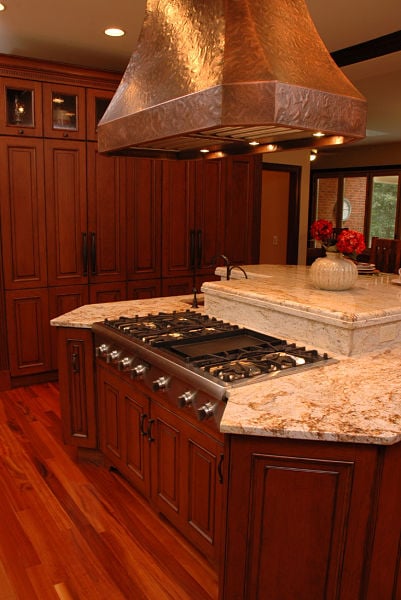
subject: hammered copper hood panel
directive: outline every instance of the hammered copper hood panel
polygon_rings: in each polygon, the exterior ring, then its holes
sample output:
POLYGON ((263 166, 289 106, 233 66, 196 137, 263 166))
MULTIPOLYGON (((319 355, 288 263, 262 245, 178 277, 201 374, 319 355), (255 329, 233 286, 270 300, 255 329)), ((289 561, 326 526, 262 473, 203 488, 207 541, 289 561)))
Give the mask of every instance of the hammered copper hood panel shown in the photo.
POLYGON ((320 131, 327 135, 320 144, 341 143, 366 136, 366 101, 333 61, 314 26, 304 0, 148 0, 145 19, 138 43, 119 86, 98 127, 99 152, 108 153, 126 151, 136 155, 175 158, 198 158, 202 149, 235 153, 252 151, 249 142, 259 142, 258 152, 317 145, 312 132, 320 131))

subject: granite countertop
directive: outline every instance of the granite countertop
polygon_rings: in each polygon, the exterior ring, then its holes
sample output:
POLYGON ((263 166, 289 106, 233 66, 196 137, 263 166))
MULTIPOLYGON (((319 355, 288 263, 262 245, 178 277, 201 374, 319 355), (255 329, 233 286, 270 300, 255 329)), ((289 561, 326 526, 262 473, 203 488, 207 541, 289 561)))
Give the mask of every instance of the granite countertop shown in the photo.
MULTIPOLYGON (((353 357, 330 353, 338 362, 263 381, 231 389, 221 424, 221 432, 227 433, 286 438, 379 444, 388 445, 401 441, 401 388, 400 384, 401 360, 401 345, 394 348, 369 352, 353 357)), ((143 315, 153 312, 191 309, 192 296, 173 297, 90 305, 84 306, 51 320, 53 326, 90 328, 94 322, 123 315, 143 315)), ((215 316, 207 310, 208 297, 205 293, 205 309, 202 305, 196 310, 215 316)), ((313 342, 305 341, 308 348, 317 347, 313 342)), ((231 287, 239 284, 231 281, 224 284, 231 287)), ((301 274, 302 269, 294 268, 295 273, 301 274)), ((395 285, 394 294, 401 293, 395 285)), ((350 292, 340 292, 341 296, 350 292)), ((303 277, 305 283, 305 271, 303 277)))

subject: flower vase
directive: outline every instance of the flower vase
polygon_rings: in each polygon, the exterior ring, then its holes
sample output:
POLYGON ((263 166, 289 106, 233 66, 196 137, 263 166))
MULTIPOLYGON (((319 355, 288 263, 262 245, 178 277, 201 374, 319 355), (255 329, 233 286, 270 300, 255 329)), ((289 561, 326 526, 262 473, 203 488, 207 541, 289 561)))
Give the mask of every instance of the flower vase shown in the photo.
POLYGON ((310 277, 314 287, 324 290, 337 291, 347 290, 353 287, 358 277, 358 271, 354 262, 346 257, 340 252, 334 252, 326 251, 326 256, 316 259, 312 264, 310 268, 310 277))

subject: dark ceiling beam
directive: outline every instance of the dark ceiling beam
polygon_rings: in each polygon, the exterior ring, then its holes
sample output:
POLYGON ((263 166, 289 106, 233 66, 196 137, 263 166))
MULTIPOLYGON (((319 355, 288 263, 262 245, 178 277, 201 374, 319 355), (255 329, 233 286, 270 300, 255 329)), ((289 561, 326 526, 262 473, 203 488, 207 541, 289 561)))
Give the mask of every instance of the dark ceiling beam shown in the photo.
POLYGON ((358 44, 332 52, 331 55, 333 59, 339 67, 350 65, 396 52, 401 51, 401 31, 395 31, 395 32, 358 44))

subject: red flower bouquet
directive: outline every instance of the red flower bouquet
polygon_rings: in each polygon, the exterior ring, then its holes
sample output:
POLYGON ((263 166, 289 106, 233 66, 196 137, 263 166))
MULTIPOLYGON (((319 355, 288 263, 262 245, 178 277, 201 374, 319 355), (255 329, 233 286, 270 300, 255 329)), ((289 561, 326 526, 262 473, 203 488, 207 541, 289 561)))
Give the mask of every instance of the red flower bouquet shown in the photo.
POLYGON ((362 252, 366 247, 363 234, 353 230, 344 229, 336 237, 333 227, 332 222, 324 219, 321 219, 314 222, 311 227, 310 231, 312 238, 320 242, 326 251, 340 252, 349 256, 355 257, 362 252))

